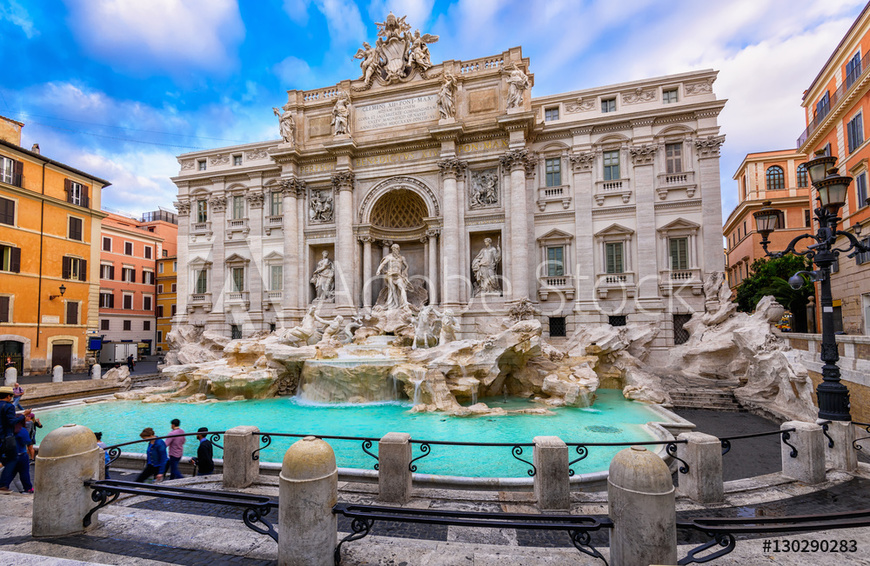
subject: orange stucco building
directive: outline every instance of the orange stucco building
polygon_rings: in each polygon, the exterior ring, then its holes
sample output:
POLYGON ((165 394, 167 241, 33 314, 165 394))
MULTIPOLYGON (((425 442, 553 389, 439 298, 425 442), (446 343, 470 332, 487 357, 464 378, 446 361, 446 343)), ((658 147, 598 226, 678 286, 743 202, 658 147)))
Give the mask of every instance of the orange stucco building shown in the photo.
POLYGON ((98 321, 99 263, 99 241, 102 219, 107 215, 100 211, 101 191, 109 182, 41 155, 37 144, 30 150, 21 147, 21 123, 0 117, 0 259, 0 355, 12 357, 19 369, 25 373, 50 371, 52 366, 61 365, 67 371, 83 371, 87 365, 88 337, 96 334, 98 321))

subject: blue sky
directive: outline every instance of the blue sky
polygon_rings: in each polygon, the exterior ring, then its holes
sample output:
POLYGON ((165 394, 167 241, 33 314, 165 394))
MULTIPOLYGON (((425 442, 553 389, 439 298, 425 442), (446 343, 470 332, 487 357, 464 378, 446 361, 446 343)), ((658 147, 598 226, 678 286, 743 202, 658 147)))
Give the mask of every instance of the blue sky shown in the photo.
POLYGON ((535 74, 533 97, 711 67, 721 71, 713 91, 729 101, 720 117, 721 131, 728 137, 721 158, 723 211, 726 216, 736 203, 733 174, 746 152, 791 148, 804 126, 800 97, 865 4, 857 0, 728 0, 721 2, 630 0, 468 1, 225 0, 0 0, 0 52, 5 74, 0 86, 0 114, 25 122, 22 146, 39 143, 43 154, 110 180, 114 184, 103 192, 104 208, 135 213, 172 206, 176 189, 169 179, 179 171, 175 156, 183 152, 278 138, 272 107, 285 103, 287 89, 324 87, 359 75, 359 65, 352 57, 361 43, 376 38, 376 25, 391 9, 421 31, 440 35, 440 41, 430 47, 433 61, 470 59, 498 53, 520 44, 535 74))

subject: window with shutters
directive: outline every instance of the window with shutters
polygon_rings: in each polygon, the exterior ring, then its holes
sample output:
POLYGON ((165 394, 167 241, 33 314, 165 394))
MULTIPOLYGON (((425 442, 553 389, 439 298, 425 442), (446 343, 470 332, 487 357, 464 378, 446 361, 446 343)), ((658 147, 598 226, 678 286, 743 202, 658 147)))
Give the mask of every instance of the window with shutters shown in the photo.
POLYGON ((135 283, 136 280, 135 275, 135 269, 130 267, 122 267, 122 281, 135 283))
POLYGON ((142 283, 149 285, 153 285, 155 282, 155 276, 153 271, 147 270, 143 270, 142 275, 142 283))
POLYGON ((4 224, 14 226, 15 224, 15 201, 13 200, 0 197, 0 224, 4 224))
POLYGON ((87 261, 83 259, 74 257, 64 256, 62 259, 62 278, 83 281, 87 281, 87 261))
POLYGON ((68 238, 74 240, 83 241, 83 219, 74 217, 69 217, 68 222, 68 238))
POLYGON ((671 270, 684 270, 689 269, 688 248, 688 238, 685 237, 669 238, 671 270))
POLYGON ((153 299, 151 295, 143 295, 143 310, 147 310, 148 311, 152 310, 152 307, 153 299))
POLYGON ((164 285, 162 284, 158 284, 157 287, 157 292, 158 294, 162 294, 164 291, 164 285))
POLYGON ((0 323, 12 323, 12 296, 0 296, 0 323))
POLYGON ((848 89, 857 79, 860 75, 862 70, 861 56, 860 52, 854 55, 846 64, 845 68, 846 74, 846 88, 848 89))
POLYGON ((114 308, 114 294, 110 291, 100 291, 100 299, 99 308, 114 308))
POLYGON ((85 207, 89 207, 88 186, 66 179, 65 182, 65 188, 67 192, 67 201, 73 204, 85 207))
POLYGON ((867 172, 862 172, 855 176, 855 181, 857 197, 857 204, 856 208, 861 208, 868 205, 867 200, 868 196, 867 189, 867 172))
POLYGON ((131 242, 124 242, 124 254, 130 256, 132 256, 134 253, 133 243, 131 242))
POLYGON ((122 300, 122 306, 124 310, 133 310, 133 294, 128 293, 124 293, 122 300))
POLYGON ((144 255, 145 259, 152 259, 152 247, 150 246, 145 246, 144 249, 144 255))
POLYGON ((109 237, 103 237, 102 240, 102 250, 104 251, 111 252, 112 250, 112 239, 109 237))
POLYGON ((667 174, 679 173, 683 171, 682 166, 682 143, 669 143, 665 145, 667 174))
POLYGON ((170 308, 171 312, 170 316, 173 316, 173 318, 176 314, 177 305, 173 304, 172 304, 170 308))
POLYGON ((147 320, 143 321, 143 331, 150 331, 151 321, 147 320))
POLYGON ((71 325, 79 325, 79 302, 75 301, 67 301, 66 306, 66 324, 71 325))
POLYGON ((110 264, 100 264, 100 278, 108 280, 114 280, 114 266, 110 264))
POLYGON ((23 163, 4 156, 0 156, 0 182, 20 187, 22 186, 23 163))
POLYGON ((100 330, 103 331, 109 331, 110 329, 110 320, 106 319, 104 319, 100 321, 100 330))
POLYGON ((847 139, 848 151, 851 153, 857 149, 864 141, 864 137, 862 117, 862 113, 859 113, 847 123, 847 139))
POLYGON ((177 284, 176 283, 172 283, 170 287, 170 291, 171 293, 175 293, 177 288, 177 284))
POLYGON ((605 263, 606 273, 610 274, 619 273, 624 273, 624 243, 622 242, 605 243, 605 263))
POLYGON ((156 311, 156 315, 159 319, 164 317, 164 306, 162 305, 158 305, 156 311))
POLYGON ((6 245, 0 245, 0 271, 20 273, 20 248, 6 245))
POLYGON ((551 187, 559 186, 562 184, 561 179, 561 158, 549 158, 545 160, 546 186, 551 187))
POLYGON ((123 331, 131 331, 132 329, 132 321, 130 320, 124 320, 122 324, 123 331))

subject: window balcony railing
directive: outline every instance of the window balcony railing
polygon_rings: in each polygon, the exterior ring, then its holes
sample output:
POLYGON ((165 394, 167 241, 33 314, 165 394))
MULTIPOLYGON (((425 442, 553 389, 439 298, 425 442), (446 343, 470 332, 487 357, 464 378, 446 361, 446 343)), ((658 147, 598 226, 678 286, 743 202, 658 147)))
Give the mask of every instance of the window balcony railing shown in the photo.
POLYGON ((537 204, 542 213, 546 208, 547 203, 552 202, 561 202, 563 209, 568 209, 571 201, 571 194, 570 187, 566 185, 562 185, 560 186, 556 186, 540 187, 538 191, 538 197, 537 204))
POLYGON ((567 300, 573 300, 575 291, 573 279, 572 275, 560 275, 558 276, 542 276, 538 278, 538 292, 539 296, 542 301, 547 301, 550 294, 553 293, 564 295, 567 300))
POLYGON ((283 291, 266 291, 264 294, 263 305, 265 310, 268 310, 272 305, 281 306, 283 299, 283 291))
POLYGON ((670 296, 675 290, 686 289, 690 289, 694 295, 699 295, 703 293, 703 284, 700 269, 696 268, 684 269, 664 270, 660 271, 660 291, 663 296, 670 296))
POLYGON ((804 131, 797 140, 797 148, 800 148, 818 127, 823 123, 826 118, 851 89, 867 71, 870 67, 863 59, 849 74, 847 80, 842 83, 830 97, 829 103, 821 108, 817 113, 804 131))
POLYGON ((211 293, 194 293, 189 295, 187 310, 190 314, 197 307, 203 308, 204 312, 210 312, 212 307, 212 298, 211 293))
POLYGON ((680 189, 685 189, 687 197, 692 198, 697 190, 697 185, 695 181, 695 175, 694 171, 688 171, 676 173, 665 173, 657 175, 656 192, 661 200, 665 200, 670 191, 680 189))
POLYGON ((276 215, 274 216, 267 216, 264 228, 266 235, 271 235, 272 230, 280 228, 283 228, 283 216, 276 215))
POLYGON ((232 239, 234 234, 241 234, 246 235, 249 233, 248 218, 243 219, 228 219, 226 222, 226 239, 232 239))
POLYGON ((634 272, 624 272, 621 273, 597 274, 596 286, 600 298, 604 299, 611 290, 624 290, 628 297, 633 297, 635 293, 636 281, 634 272))
POLYGON ((630 200, 631 194, 629 179, 615 179, 604 181, 596 181, 595 186, 595 192, 594 197, 598 206, 603 206, 607 197, 621 197, 623 204, 627 204, 630 200))
POLYGON ((192 235, 211 235, 211 221, 207 221, 205 222, 198 222, 193 224, 191 232, 192 235))
POLYGON ((615 180, 597 181, 596 184, 596 188, 600 191, 617 191, 627 189, 629 185, 629 179, 613 179, 615 180))

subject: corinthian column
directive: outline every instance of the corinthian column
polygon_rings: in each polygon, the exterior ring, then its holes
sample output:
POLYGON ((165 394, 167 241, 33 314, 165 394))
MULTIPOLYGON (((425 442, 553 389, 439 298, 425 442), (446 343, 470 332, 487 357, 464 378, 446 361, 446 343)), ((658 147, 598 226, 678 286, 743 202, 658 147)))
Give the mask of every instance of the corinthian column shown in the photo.
POLYGON ((283 283, 282 300, 286 318, 291 318, 298 315, 299 301, 299 294, 293 290, 300 279, 299 268, 300 264, 299 249, 299 233, 300 227, 297 221, 297 197, 304 196, 305 182, 294 177, 282 180, 281 184, 284 188, 283 199, 283 239, 284 243, 283 264, 283 283))
POLYGON ((443 207, 443 236, 441 240, 443 248, 441 256, 442 266, 441 274, 443 278, 442 289, 442 303, 445 307, 458 308, 459 304, 459 285, 461 281, 461 271, 462 267, 457 259, 460 255, 460 242, 462 237, 459 227, 459 200, 457 190, 457 176, 463 173, 468 164, 458 159, 452 158, 439 161, 438 165, 442 173, 443 207))
POLYGON ((429 305, 435 305, 439 304, 437 299, 438 263, 437 258, 438 252, 438 248, 437 244, 439 231, 435 229, 429 229, 427 233, 429 245, 428 261, 429 295, 429 305))
POLYGON ((529 212, 526 196, 526 174, 534 175, 534 169, 538 159, 525 149, 509 151, 500 158, 501 163, 510 173, 510 207, 512 224, 509 239, 509 253, 506 257, 511 264, 510 299, 515 300, 529 297, 529 226, 528 218, 529 212))
POLYGON ((350 314, 354 309, 353 287, 354 267, 353 211, 353 200, 352 195, 354 180, 354 174, 350 171, 342 171, 332 174, 332 184, 338 194, 338 201, 336 209, 336 239, 335 280, 335 299, 337 309, 344 314, 350 314))
POLYGON ((368 312, 372 305, 372 265, 371 258, 373 237, 367 235, 362 235, 359 239, 363 244, 363 281, 362 286, 363 302, 363 306, 368 312))

